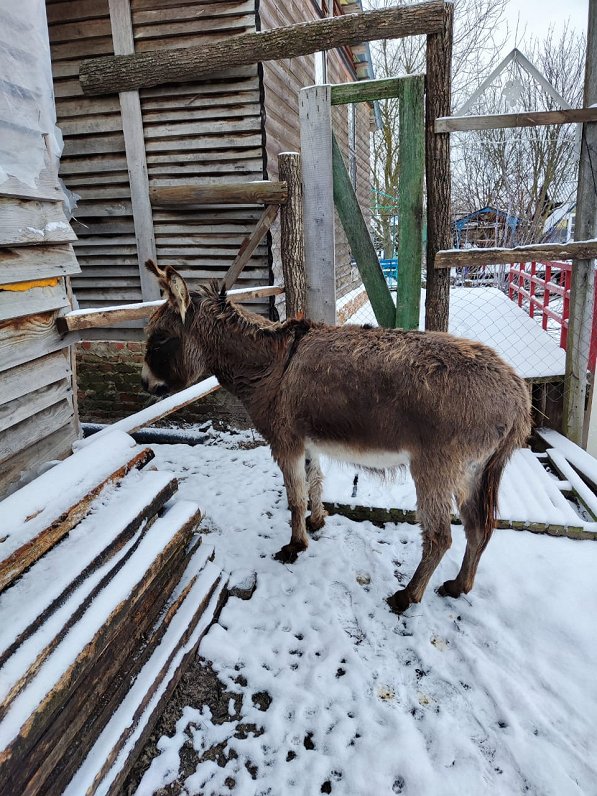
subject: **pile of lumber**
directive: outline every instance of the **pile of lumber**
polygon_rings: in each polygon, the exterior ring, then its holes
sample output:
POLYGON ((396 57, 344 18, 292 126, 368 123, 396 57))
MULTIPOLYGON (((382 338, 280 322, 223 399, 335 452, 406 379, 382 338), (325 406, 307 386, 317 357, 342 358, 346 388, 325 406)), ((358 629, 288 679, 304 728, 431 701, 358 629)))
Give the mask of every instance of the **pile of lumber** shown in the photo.
POLYGON ((217 615, 227 592, 225 579, 213 560, 213 550, 195 532, 201 516, 197 504, 172 498, 178 488, 174 476, 144 467, 154 457, 150 448, 140 448, 126 433, 115 431, 87 445, 0 503, 0 794, 88 794, 117 792, 206 630, 217 615))

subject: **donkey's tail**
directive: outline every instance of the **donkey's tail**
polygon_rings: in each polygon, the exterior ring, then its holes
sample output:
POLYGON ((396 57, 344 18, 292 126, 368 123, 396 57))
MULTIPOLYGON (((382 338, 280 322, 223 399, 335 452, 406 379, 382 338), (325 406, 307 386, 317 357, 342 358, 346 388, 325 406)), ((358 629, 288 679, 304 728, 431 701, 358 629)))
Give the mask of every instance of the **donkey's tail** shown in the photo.
POLYGON ((503 438, 485 464, 477 487, 477 508, 481 528, 486 538, 490 537, 496 524, 498 507, 498 494, 500 484, 505 467, 513 453, 518 448, 524 446, 530 433, 530 426, 527 414, 516 419, 508 434, 503 438))

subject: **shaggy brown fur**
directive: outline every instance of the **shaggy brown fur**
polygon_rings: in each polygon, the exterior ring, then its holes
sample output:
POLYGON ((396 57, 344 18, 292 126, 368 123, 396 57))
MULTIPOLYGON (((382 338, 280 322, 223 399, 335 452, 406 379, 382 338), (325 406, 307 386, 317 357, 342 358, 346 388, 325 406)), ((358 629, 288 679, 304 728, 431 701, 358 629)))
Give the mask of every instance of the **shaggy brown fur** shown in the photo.
POLYGON ((266 438, 284 476, 291 513, 292 538, 275 556, 283 562, 293 561, 308 544, 305 520, 308 497, 312 508, 306 525, 311 531, 323 527, 325 516, 321 500, 322 477, 317 457, 319 451, 375 469, 387 469, 408 461, 416 487, 419 518, 423 534, 423 557, 408 585, 387 600, 397 613, 420 601, 429 580, 451 542, 450 515, 455 498, 466 531, 467 545, 460 573, 442 586, 439 593, 456 597, 472 588, 479 560, 493 531, 499 482, 505 465, 515 448, 524 445, 530 430, 530 400, 524 383, 494 351, 481 344, 442 333, 392 330, 351 326, 333 327, 306 321, 269 322, 234 305, 214 286, 189 294, 181 277, 169 266, 164 272, 152 266, 169 298, 150 320, 143 378, 145 387, 152 392, 181 388, 210 373, 243 402, 257 429, 266 438))

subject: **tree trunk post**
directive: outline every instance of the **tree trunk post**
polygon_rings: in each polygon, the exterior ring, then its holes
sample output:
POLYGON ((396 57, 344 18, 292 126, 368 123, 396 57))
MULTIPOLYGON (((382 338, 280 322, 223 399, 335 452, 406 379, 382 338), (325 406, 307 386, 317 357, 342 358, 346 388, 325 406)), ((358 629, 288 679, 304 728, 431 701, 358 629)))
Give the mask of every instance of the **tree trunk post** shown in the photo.
POLYGON ((332 149, 331 87, 326 84, 303 88, 299 94, 299 105, 302 175, 304 198, 304 226, 306 281, 307 290, 306 303, 306 314, 310 319, 335 325, 336 317, 335 246, 332 149))
POLYGON ((435 133, 435 120, 439 117, 451 115, 451 67, 453 32, 453 6, 449 3, 444 10, 444 26, 442 32, 429 35, 427 40, 426 144, 427 228, 427 283, 425 329, 447 331, 449 312, 450 271, 435 270, 435 256, 438 250, 451 248, 450 207, 451 186, 450 157, 450 135, 446 133, 435 133))
MULTIPOLYGON (((573 261, 570 300, 570 309, 566 358, 563 429, 566 436, 578 445, 582 445, 588 381, 587 377, 593 328, 595 283, 595 261, 587 259, 573 261)), ((597 238, 597 191, 595 185, 597 174, 597 122, 583 124, 577 194, 575 240, 591 240, 597 238)), ((590 0, 589 11, 584 96, 584 107, 588 108, 597 103, 597 0, 590 0)))
POLYGON ((283 152, 278 155, 278 167, 279 179, 287 184, 287 202, 281 208, 280 214, 281 228, 281 257, 285 291, 286 313, 287 318, 304 316, 306 309, 306 290, 303 201, 303 189, 301 177, 301 161, 300 154, 295 152, 283 152))

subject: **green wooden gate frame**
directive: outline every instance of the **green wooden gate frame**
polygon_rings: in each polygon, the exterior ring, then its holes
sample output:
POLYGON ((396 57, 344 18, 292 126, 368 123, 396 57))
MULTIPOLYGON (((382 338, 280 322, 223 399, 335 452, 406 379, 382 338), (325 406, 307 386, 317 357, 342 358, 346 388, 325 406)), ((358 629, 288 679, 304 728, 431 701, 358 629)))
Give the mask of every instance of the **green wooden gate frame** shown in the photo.
MULTIPOLYGON (((303 148, 303 170, 305 182, 305 244, 308 252, 312 235, 311 258, 307 258, 307 283, 309 288, 309 266, 313 269, 315 288, 315 307, 321 307, 324 316, 318 319, 333 322, 330 295, 323 302, 320 297, 326 290, 326 276, 315 272, 318 267, 326 268, 333 259, 333 252, 321 252, 322 247, 333 248, 333 221, 330 217, 329 198, 324 195, 332 183, 333 199, 378 323, 383 327, 413 329, 419 326, 422 244, 424 160, 425 156, 424 75, 403 77, 307 88, 301 91, 301 141, 311 145, 303 148), (396 308, 386 282, 338 145, 331 131, 331 105, 336 105, 378 100, 397 96, 399 103, 399 156, 400 160, 398 281, 396 308), (325 174, 331 165, 331 175, 325 174), (309 220, 310 205, 313 211, 309 220)), ((327 292, 336 291, 333 264, 327 279, 327 292)))

